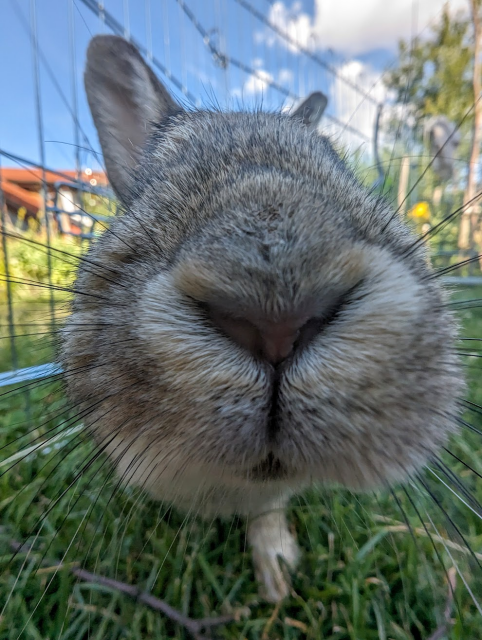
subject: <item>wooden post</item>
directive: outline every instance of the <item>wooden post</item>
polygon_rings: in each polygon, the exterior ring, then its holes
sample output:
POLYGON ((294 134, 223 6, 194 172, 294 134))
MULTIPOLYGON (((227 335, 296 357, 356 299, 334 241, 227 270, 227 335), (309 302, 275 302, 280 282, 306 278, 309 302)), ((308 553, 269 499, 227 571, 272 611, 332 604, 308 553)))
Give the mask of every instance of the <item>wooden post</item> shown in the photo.
POLYGON ((401 162, 399 179, 398 190, 398 209, 400 216, 403 216, 406 208, 406 196, 408 188, 410 165, 410 159, 408 156, 404 156, 401 162))
POLYGON ((473 244, 473 234, 478 225, 479 209, 479 202, 472 202, 477 194, 477 172, 479 161, 480 151, 482 116, 481 87, 481 41, 482 29, 480 7, 480 0, 469 0, 474 33, 474 51, 473 74, 472 78, 474 105, 474 116, 472 146, 469 162, 467 184, 464 196, 464 210, 460 222, 458 245, 460 249, 470 249, 473 244))

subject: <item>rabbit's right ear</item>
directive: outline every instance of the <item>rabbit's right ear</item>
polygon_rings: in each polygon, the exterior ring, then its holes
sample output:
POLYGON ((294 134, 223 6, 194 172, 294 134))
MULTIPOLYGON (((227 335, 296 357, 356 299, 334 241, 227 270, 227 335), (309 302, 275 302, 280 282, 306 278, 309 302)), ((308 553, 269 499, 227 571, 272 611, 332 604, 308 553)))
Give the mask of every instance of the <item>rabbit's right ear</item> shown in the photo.
POLYGON ((327 97, 321 92, 317 91, 309 95, 297 108, 291 116, 292 118, 300 120, 311 130, 316 130, 319 123, 328 103, 327 97))
POLYGON ((109 181, 122 203, 126 203, 131 199, 131 181, 143 148, 152 130, 152 125, 181 110, 149 67, 145 63, 137 49, 123 38, 109 35, 101 35, 93 38, 89 45, 84 80, 89 104, 98 133, 103 153, 109 181))

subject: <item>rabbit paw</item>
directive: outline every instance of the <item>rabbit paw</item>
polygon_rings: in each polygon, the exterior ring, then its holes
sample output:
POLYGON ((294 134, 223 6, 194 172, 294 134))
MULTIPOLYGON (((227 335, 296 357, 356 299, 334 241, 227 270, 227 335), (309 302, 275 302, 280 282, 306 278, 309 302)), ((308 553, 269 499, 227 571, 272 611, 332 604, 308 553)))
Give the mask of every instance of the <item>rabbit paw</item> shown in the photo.
POLYGON ((289 530, 284 513, 277 511, 258 516, 251 522, 248 533, 249 541, 252 547, 254 567, 256 577, 261 586, 261 595, 270 602, 277 603, 286 597, 290 590, 290 581, 286 569, 295 569, 299 555, 299 550, 296 542, 289 530))

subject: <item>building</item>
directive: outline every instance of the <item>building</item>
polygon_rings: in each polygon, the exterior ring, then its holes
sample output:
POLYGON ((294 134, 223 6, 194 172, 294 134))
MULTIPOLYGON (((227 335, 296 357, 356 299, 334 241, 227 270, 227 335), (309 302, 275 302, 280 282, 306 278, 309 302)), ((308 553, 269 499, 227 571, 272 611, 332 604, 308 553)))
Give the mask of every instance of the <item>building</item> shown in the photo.
POLYGON ((84 229, 92 227, 93 219, 82 212, 83 193, 99 194, 105 191, 108 184, 106 174, 86 168, 82 173, 79 182, 77 172, 72 170, 45 171, 45 176, 41 168, 28 168, 6 167, 0 170, 0 191, 3 195, 7 216, 7 224, 24 229, 28 228, 30 220, 40 221, 43 217, 44 207, 42 188, 43 180, 45 179, 47 202, 47 207, 50 212, 59 232, 80 235, 84 229))

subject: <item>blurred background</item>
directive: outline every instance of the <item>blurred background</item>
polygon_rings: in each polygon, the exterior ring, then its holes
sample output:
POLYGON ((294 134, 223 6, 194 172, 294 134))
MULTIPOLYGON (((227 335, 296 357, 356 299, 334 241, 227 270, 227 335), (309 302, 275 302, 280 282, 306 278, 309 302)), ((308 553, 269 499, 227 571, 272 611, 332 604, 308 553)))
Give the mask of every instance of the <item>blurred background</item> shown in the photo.
POLYGON ((134 41, 174 96, 188 108, 218 107, 224 109, 291 109, 304 97, 314 90, 324 92, 328 102, 319 130, 330 137, 341 153, 347 153, 362 179, 391 199, 419 232, 425 233, 456 207, 466 204, 464 213, 437 235, 437 264, 447 264, 461 253, 474 260, 456 276, 479 276, 476 257, 481 240, 475 198, 480 177, 479 155, 480 141, 480 23, 478 0, 395 0, 391 1, 321 0, 286 2, 267 0, 3 0, 0 4, 0 164, 2 171, 0 189, 6 223, 22 230, 42 230, 51 224, 53 236, 72 234, 89 241, 100 228, 93 216, 108 216, 113 209, 96 136, 83 89, 83 67, 88 40, 96 33, 116 33, 134 41))
POLYGON ((482 485, 482 392, 479 361, 482 323, 481 222, 480 216, 482 107, 481 96, 482 1, 476 0, 23 0, 0 0, 0 433, 0 640, 36 639, 185 638, 189 635, 159 615, 114 592, 75 579, 68 568, 78 564, 137 585, 198 618, 249 604, 256 615, 219 633, 225 638, 328 638, 332 640, 475 640, 482 637, 482 485), (58 335, 69 309, 78 261, 105 229, 118 208, 106 176, 83 86, 83 71, 88 40, 97 33, 119 34, 135 43, 165 85, 186 108, 293 110, 312 91, 321 91, 328 101, 319 127, 367 186, 384 197, 429 247, 435 273, 451 285, 451 300, 464 332, 458 349, 467 366, 469 386, 463 435, 454 445, 442 479, 427 470, 428 480, 376 496, 354 496, 347 492, 307 493, 289 512, 305 552, 294 581, 295 595, 279 612, 258 601, 242 523, 189 524, 156 505, 144 510, 145 500, 129 490, 122 493, 82 432, 82 421, 66 402, 55 357, 58 335))

